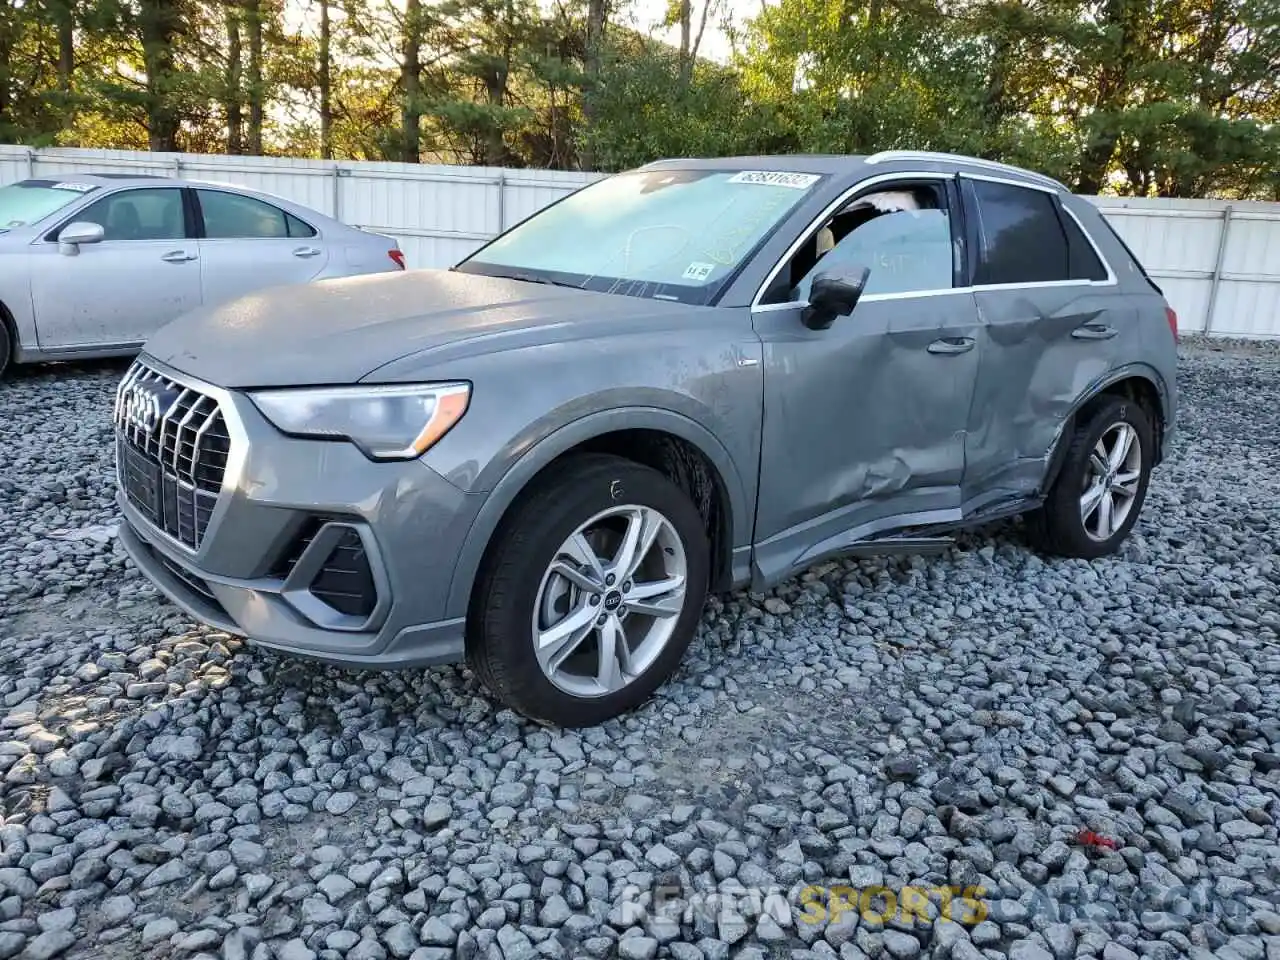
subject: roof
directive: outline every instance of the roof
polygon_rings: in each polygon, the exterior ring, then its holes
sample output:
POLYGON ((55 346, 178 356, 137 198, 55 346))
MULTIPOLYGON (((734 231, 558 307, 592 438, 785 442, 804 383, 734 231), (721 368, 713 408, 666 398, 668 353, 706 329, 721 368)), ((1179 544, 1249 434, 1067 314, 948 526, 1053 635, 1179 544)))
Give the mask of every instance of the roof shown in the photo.
POLYGON ((1023 180, 1065 190, 1065 185, 1041 173, 987 159, 931 151, 889 150, 869 155, 802 154, 770 156, 745 156, 718 158, 685 158, 656 161, 641 169, 659 169, 665 167, 714 170, 740 170, 747 169, 849 176, 863 173, 867 167, 880 167, 891 173, 904 166, 931 172, 939 171, 996 174, 1018 180, 1023 180))
POLYGON ((82 183, 98 186, 106 186, 129 182, 153 183, 159 181, 171 181, 175 178, 157 175, 122 173, 102 173, 98 172, 82 173, 76 172, 63 175, 47 175, 30 177, 18 182, 32 184, 82 183))
POLYGON ((666 166, 678 167, 686 169, 737 170, 748 169, 826 174, 839 174, 850 173, 865 162, 866 157, 857 155, 794 154, 790 155, 756 156, 740 156, 717 158, 673 158, 653 162, 642 169, 660 168, 666 166))

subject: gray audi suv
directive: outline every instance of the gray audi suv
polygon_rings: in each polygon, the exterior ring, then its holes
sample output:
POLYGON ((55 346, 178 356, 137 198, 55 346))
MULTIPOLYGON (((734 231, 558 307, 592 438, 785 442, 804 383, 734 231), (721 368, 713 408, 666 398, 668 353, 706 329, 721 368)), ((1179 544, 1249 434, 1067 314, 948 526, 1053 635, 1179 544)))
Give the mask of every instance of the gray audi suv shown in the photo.
POLYGON ((500 701, 536 720, 569 727, 596 723, 639 705, 676 669, 697 628, 707 591, 768 587, 831 555, 940 551, 957 529, 1023 513, 1031 542, 1050 554, 1091 559, 1114 552, 1132 529, 1174 431, 1177 319, 1158 288, 1093 206, 1042 175, 985 160, 897 150, 868 156, 797 156, 663 161, 595 182, 532 216, 451 269, 345 278, 266 291, 185 315, 156 333, 119 385, 115 414, 122 543, 159 589, 200 620, 278 650, 352 667, 406 667, 466 660, 500 701))

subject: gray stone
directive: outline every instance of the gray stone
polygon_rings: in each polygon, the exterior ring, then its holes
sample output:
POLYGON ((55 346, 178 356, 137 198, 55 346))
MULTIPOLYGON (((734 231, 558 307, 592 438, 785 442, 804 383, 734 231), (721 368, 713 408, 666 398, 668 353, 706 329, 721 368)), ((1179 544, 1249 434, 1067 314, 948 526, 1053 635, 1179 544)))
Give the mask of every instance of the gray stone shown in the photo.
POLYGON ((289 940, 276 950, 277 960, 316 960, 317 954, 300 938, 294 938, 289 940))
POLYGON ((147 922, 143 928, 141 939, 144 946, 163 940, 167 940, 177 932, 178 928, 177 921, 169 917, 160 917, 147 922))
POLYGON ((356 794, 348 792, 338 792, 329 796, 325 803, 325 808, 328 813, 337 816, 345 815, 357 804, 358 798, 356 794))
POLYGON ((619 957, 623 960, 653 960, 657 953, 658 947, 658 940, 644 936, 627 936, 619 940, 617 948, 619 957))
POLYGON ((919 940, 914 936, 892 929, 884 929, 883 934, 883 945, 887 953, 896 960, 914 960, 921 954, 921 946, 919 940))
POLYGON ((18 955, 28 941, 23 933, 9 931, 0 932, 0 960, 7 960, 18 955))
POLYGON ((78 938, 74 933, 68 930, 52 930, 40 934, 28 943, 22 955, 23 960, 49 960, 62 954, 77 942, 78 938))

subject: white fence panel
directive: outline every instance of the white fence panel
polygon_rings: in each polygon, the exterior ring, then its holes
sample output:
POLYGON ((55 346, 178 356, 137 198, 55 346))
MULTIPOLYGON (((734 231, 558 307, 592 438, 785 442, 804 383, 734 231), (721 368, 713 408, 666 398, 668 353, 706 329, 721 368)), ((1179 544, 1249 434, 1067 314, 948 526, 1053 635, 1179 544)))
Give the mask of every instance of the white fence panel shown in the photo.
MULTIPOLYGON (((176 176, 241 185, 285 197, 360 227, 395 237, 412 267, 444 267, 457 262, 499 232, 599 176, 575 172, 382 163, 334 162, 295 159, 64 149, 37 150, 0 144, 0 184, 31 176, 68 177, 93 171, 176 176)), ((1091 197, 1163 290, 1178 313, 1182 331, 1255 338, 1280 337, 1280 204, 1138 198, 1091 197)))
POLYGON ((1090 197, 1133 250, 1179 314, 1181 330, 1220 336, 1255 338, 1280 338, 1280 204, 1209 200, 1090 197))

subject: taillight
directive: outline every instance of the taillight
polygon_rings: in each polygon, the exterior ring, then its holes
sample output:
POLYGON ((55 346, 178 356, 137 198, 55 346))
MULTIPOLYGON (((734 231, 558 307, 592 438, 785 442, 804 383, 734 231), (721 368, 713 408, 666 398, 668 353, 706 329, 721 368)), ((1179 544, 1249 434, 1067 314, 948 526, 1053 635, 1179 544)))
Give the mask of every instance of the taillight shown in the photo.
POLYGON ((399 248, 394 248, 388 251, 388 255, 396 264, 398 268, 402 270, 406 268, 404 253, 399 248))
POLYGON ((1170 306, 1166 304, 1166 318, 1175 341, 1178 340, 1178 319, 1175 310, 1170 306))

